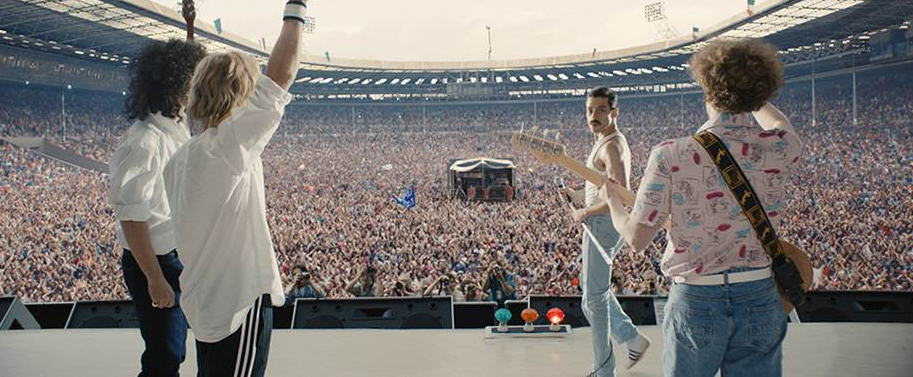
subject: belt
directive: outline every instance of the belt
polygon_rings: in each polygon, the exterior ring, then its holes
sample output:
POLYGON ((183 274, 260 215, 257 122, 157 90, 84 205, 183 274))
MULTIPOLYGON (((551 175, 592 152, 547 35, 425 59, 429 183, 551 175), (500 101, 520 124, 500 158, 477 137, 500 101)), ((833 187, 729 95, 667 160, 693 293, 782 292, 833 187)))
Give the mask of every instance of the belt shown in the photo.
POLYGON ((674 282, 679 284, 698 285, 723 285, 727 283, 727 275, 729 284, 742 283, 766 279, 772 276, 772 272, 769 267, 764 269, 734 273, 727 273, 689 277, 677 276, 673 278, 674 282))

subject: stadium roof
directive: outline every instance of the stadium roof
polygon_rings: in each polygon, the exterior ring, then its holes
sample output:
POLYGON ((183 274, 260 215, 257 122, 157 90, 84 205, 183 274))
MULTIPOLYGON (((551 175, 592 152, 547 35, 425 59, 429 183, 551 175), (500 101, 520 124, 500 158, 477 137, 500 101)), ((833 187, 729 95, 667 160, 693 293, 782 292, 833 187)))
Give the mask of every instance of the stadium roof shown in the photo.
MULTIPOLYGON (((778 46, 785 61, 803 61, 817 57, 856 53, 867 48, 867 38, 883 29, 897 27, 906 28, 913 17, 913 0, 770 0, 695 34, 637 47, 587 54, 511 60, 448 62, 413 62, 343 59, 335 58, 328 62, 323 56, 305 56, 293 91, 319 95, 389 93, 419 94, 426 93, 445 94, 449 83, 491 84, 525 90, 548 88, 581 88, 592 84, 631 85, 687 80, 686 63, 691 54, 714 38, 762 37, 778 46)), ((184 21, 176 11, 148 0, 0 0, 0 42, 16 46, 80 58, 129 64, 145 43, 153 39, 182 38, 184 34, 184 21)), ((225 31, 219 34, 211 24, 197 23, 197 38, 212 51, 235 49, 245 51, 263 60, 268 54, 254 42, 225 31)))
POLYGON ((900 26, 907 27, 913 15, 913 0, 773 0, 761 4, 750 12, 744 11, 698 33, 647 45, 611 51, 533 59, 492 61, 442 62, 406 62, 335 59, 329 62, 319 57, 309 57, 299 73, 298 83, 309 85, 312 89, 330 84, 376 84, 382 80, 384 84, 396 85, 404 82, 469 82, 517 84, 533 83, 558 84, 566 82, 602 80, 628 76, 649 75, 663 76, 668 73, 682 77, 690 55, 715 38, 763 38, 779 47, 786 62, 804 60, 864 48, 870 35, 882 29, 900 26))
POLYGON ((334 58, 329 63, 321 56, 308 56, 305 60, 307 68, 318 70, 353 70, 443 71, 450 70, 470 71, 475 70, 502 70, 554 66, 585 66, 646 61, 691 54, 712 38, 766 38, 779 46, 804 46, 842 33, 841 37, 871 30, 871 26, 885 24, 886 19, 894 19, 905 13, 909 15, 913 6, 910 1, 860 0, 774 0, 760 5, 750 13, 744 11, 696 34, 680 36, 674 39, 624 49, 584 54, 526 59, 484 61, 429 62, 415 61, 395 61, 340 59, 334 58), (862 12, 853 12, 867 16, 854 19, 837 30, 818 28, 826 23, 821 19, 851 8, 862 12), (812 26, 800 33, 786 33, 791 29, 795 29, 810 22, 812 26))
MULTIPOLYGON (((186 33, 185 23, 181 15, 174 10, 148 0, 0 0, 0 38, 8 44, 86 59, 127 63, 137 56, 144 45, 153 40, 163 40, 171 38, 184 38, 186 33)), ((267 55, 257 44, 244 38, 224 31, 220 35, 212 25, 196 21, 196 39, 207 47, 208 51, 223 51, 229 49, 242 50, 264 59, 267 55)))

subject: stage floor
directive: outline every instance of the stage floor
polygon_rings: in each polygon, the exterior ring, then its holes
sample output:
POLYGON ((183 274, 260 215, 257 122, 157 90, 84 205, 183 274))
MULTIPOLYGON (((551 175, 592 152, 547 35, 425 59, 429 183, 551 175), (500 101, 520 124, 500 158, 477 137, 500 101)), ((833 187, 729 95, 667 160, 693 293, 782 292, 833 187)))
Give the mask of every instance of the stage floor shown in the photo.
MULTIPOLYGON (((591 367, 590 328, 581 328, 565 339, 484 339, 483 330, 277 330, 273 332, 267 376, 273 376, 521 376, 585 376, 591 367)), ((784 376, 836 376, 913 377, 913 324, 855 323, 851 324, 791 324, 785 343, 784 376)), ((142 344, 138 330, 117 329, 0 331, 0 377, 79 376, 107 377, 137 375, 142 344)), ((654 325, 640 328, 655 341, 643 361, 631 371, 623 371, 624 360, 619 359, 617 376, 661 376, 661 330, 654 325)), ((196 375, 194 345, 191 337, 188 341, 187 361, 182 365, 181 373, 186 376, 196 375)))

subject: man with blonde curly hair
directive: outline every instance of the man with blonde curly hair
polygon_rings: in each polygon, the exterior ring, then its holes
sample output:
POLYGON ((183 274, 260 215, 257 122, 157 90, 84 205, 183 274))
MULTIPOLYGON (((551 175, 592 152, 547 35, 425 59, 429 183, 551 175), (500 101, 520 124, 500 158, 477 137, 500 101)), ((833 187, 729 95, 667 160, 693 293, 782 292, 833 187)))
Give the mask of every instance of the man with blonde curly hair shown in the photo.
MULTIPOLYGON (((782 343, 787 331, 786 316, 770 270, 771 261, 710 156, 693 137, 686 137, 662 142, 652 151, 630 216, 612 189, 603 193, 620 234, 634 250, 643 251, 670 216, 673 224, 667 233, 668 245, 662 257, 661 270, 673 280, 663 324, 664 342, 664 370, 666 376, 714 376, 719 369, 723 375, 781 376, 782 343)), ((787 194, 781 182, 796 168, 802 144, 786 116, 769 103, 783 84, 783 69, 774 46, 761 40, 744 39, 712 42, 693 56, 690 65, 693 76, 704 90, 709 119, 697 132, 711 132, 722 141, 746 175, 774 227, 778 225, 787 194), (760 129, 752 123, 752 117, 759 123, 760 129)))
POLYGON ((270 56, 264 76, 254 58, 236 51, 209 55, 200 62, 193 75, 187 114, 191 125, 204 130, 179 149, 165 168, 164 177, 175 225, 175 238, 186 266, 180 279, 184 292, 181 303, 196 340, 198 376, 264 376, 266 367, 272 326, 272 307, 284 305, 285 299, 266 216, 263 169, 261 154, 278 127, 291 96, 287 91, 295 77, 299 63, 300 38, 306 10, 305 2, 292 0, 286 4, 282 29, 270 56))

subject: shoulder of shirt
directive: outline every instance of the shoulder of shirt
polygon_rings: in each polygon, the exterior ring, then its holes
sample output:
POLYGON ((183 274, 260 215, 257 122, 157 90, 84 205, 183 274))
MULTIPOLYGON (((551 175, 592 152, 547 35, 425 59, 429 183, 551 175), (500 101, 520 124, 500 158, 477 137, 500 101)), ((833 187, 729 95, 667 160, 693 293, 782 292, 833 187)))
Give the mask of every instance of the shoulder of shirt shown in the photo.
POLYGON ((654 146, 652 149, 654 152, 659 151, 674 151, 685 147, 691 143, 695 142, 692 137, 688 136, 689 137, 683 137, 672 139, 668 139, 654 146))
POLYGON ((140 119, 136 119, 131 126, 127 129, 122 146, 127 146, 133 148, 139 148, 146 149, 151 151, 157 149, 159 140, 164 136, 164 133, 148 121, 140 119))

